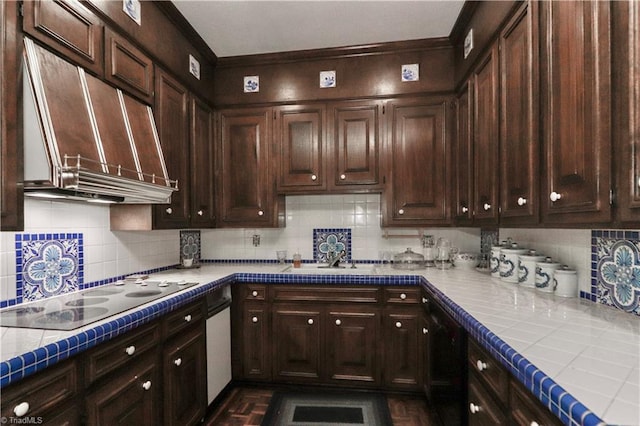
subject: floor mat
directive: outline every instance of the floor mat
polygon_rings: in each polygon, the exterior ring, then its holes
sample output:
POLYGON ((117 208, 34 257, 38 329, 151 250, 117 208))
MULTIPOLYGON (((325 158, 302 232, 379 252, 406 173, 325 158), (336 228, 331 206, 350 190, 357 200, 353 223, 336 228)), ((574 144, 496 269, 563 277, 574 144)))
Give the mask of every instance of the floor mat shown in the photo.
POLYGON ((318 392, 286 392, 276 391, 273 395, 261 426, 356 426, 360 425, 373 426, 388 426, 392 425, 391 417, 389 413, 386 397, 380 394, 372 393, 318 392))

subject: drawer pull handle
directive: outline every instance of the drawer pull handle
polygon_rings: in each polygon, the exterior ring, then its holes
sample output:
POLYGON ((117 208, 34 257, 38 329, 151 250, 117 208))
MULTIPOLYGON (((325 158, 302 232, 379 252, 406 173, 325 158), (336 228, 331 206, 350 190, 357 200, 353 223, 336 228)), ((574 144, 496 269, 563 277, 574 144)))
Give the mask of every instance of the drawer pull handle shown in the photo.
POLYGON ((562 197, 562 195, 561 194, 554 191, 554 192, 551 193, 549 197, 552 202, 555 202, 561 199, 562 197))
POLYGON ((318 180, 317 179, 317 175, 313 174, 311 176, 311 180, 314 181, 318 180))
POLYGON ((527 199, 523 197, 519 197, 517 201, 517 203, 519 206, 523 206, 527 204, 527 199))
POLYGON ((478 413, 481 409, 481 407, 480 406, 473 403, 470 403, 469 405, 469 409, 472 414, 478 413))
POLYGON ((335 322, 336 325, 339 326, 341 325, 341 320, 339 319, 338 318, 335 322))
POLYGON ((395 323, 396 328, 400 328, 402 327, 402 323, 398 321, 398 322, 395 323))
POLYGON ((314 323, 313 319, 309 318, 307 321, 308 324, 311 325, 314 323))
POLYGON ((202 216, 204 215, 204 211, 202 210, 198 210, 197 215, 202 216))
POLYGON ((462 213, 467 213, 469 211, 468 207, 467 207, 463 205, 461 208, 462 213))
POLYGON ((403 215, 405 213, 404 209, 399 209, 398 212, 399 215, 403 215))
POLYGON ((253 298, 254 297, 257 297, 258 296, 258 292, 254 290, 252 293, 253 298))
POLYGON ((253 323, 257 323, 258 322, 258 318, 255 316, 253 317, 251 318, 253 319, 251 319, 253 323))
POLYGON ((346 175, 345 174, 341 174, 340 176, 340 180, 344 180, 346 179, 346 175))
POLYGON ((171 215, 173 212, 172 208, 170 207, 169 207, 165 210, 167 214, 171 215))
POLYGON ((422 299, 422 303, 424 304, 428 303, 428 299, 424 297, 422 299))
POLYGON ((151 387, 151 381, 147 381, 143 383, 142 386, 145 391, 148 391, 151 387))
POLYGON ((428 334, 429 330, 427 328, 423 328, 423 330, 422 328, 423 334, 428 334))
POLYGON ((182 362, 181 358, 178 358, 174 360, 174 364, 179 367, 180 366, 182 362))
POLYGON ((400 299, 403 300, 404 300, 408 297, 407 296, 405 293, 401 293, 400 295, 400 299))
POLYGON ((126 355, 132 356, 135 352, 136 348, 133 345, 126 348, 125 351, 128 354, 126 355))
POLYGON ((531 421, 530 426, 540 426, 538 422, 534 421, 531 421))
POLYGON ((484 203, 483 207, 484 211, 489 211, 491 209, 491 205, 487 203, 484 203))
POLYGON ((488 367, 486 363, 480 360, 478 360, 476 364, 477 369, 481 372, 487 369, 487 367, 488 367))
POLYGON ((258 212, 258 216, 262 216, 264 215, 264 211, 263 210, 259 210, 258 212))
POLYGON ((13 412, 17 417, 21 417, 26 415, 27 414, 30 407, 28 402, 22 402, 20 403, 14 407, 13 412))
POLYGON ((192 316, 189 314, 190 315, 186 315, 184 318, 185 322, 190 322, 192 320, 192 316))

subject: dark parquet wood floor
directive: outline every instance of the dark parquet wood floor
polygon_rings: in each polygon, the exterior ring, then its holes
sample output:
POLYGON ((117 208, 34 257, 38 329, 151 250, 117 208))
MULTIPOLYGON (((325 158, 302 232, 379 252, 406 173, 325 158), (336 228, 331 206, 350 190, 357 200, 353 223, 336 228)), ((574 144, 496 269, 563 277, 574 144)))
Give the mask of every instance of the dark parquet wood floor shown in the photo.
MULTIPOLYGON (((273 389, 264 389, 244 387, 238 387, 231 390, 229 394, 220 404, 214 413, 207 418, 204 423, 207 426, 259 426, 266 411, 273 393, 273 389)), ((388 404, 394 426, 433 426, 437 424, 430 414, 425 400, 418 397, 399 395, 387 395, 388 404)))

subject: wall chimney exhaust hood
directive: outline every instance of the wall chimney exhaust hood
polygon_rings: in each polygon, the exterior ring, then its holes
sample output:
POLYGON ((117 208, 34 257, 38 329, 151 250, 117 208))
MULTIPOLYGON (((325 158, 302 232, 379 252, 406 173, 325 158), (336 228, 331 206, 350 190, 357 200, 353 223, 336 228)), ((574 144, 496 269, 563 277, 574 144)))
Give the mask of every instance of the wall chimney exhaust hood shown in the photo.
POLYGON ((98 202, 114 202, 134 204, 162 204, 170 202, 171 194, 178 189, 178 182, 169 179, 151 107, 131 97, 39 46, 25 37, 24 98, 24 186, 25 196, 79 200, 98 202))

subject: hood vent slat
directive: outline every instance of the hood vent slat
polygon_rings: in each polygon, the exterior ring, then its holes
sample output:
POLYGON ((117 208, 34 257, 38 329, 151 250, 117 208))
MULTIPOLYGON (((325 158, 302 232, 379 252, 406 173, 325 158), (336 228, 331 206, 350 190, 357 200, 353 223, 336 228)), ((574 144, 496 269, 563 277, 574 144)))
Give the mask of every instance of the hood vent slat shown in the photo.
POLYGON ((29 39, 25 38, 25 157, 25 195, 41 196, 49 190, 58 197, 67 194, 69 198, 96 201, 103 195, 110 202, 163 204, 169 202, 172 192, 178 190, 177 181, 169 179, 151 108, 144 104, 42 48, 29 39), (30 163, 49 166, 44 178, 43 167, 30 167, 30 163))

